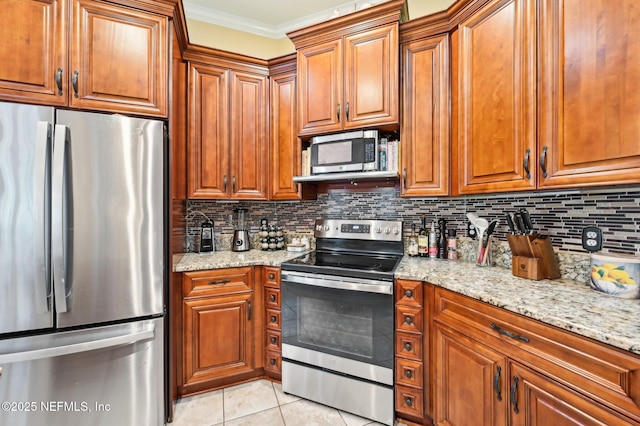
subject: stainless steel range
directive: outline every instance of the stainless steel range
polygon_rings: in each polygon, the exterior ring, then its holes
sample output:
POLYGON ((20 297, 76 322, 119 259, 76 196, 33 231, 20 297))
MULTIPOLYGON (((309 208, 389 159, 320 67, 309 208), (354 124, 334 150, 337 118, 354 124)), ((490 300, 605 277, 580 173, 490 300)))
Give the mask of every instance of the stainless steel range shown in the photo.
POLYGON ((389 425, 393 425, 394 409, 393 386, 394 315, 393 284, 394 272, 403 255, 402 221, 319 219, 315 225, 316 251, 282 264, 282 384, 284 392, 296 395, 389 425))

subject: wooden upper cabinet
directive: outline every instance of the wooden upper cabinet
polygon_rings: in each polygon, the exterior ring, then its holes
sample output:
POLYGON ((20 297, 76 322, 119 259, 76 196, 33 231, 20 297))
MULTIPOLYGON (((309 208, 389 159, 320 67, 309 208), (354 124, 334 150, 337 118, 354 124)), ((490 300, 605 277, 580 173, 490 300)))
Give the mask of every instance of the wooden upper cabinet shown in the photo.
POLYGON ((293 177, 301 174, 301 143, 297 136, 297 107, 296 97, 297 91, 297 75, 295 71, 271 76, 270 117, 271 122, 270 143, 270 179, 269 200, 295 200, 301 198, 300 185, 293 182, 293 177))
POLYGON ((300 84, 298 103, 300 134, 315 134, 341 130, 343 117, 342 113, 342 40, 339 39, 298 50, 298 76, 300 84))
POLYGON ((640 183, 640 12, 636 0, 622 0, 615 2, 605 2, 594 0, 569 0, 559 1, 544 0, 540 2, 540 38, 539 55, 540 89, 539 146, 541 161, 545 164, 546 173, 541 172, 539 187, 553 187, 603 184, 640 183))
POLYGON ((0 97, 9 100, 80 108, 166 117, 168 113, 168 18, 164 16, 91 0, 9 0, 3 3, 3 19, 5 23, 0 30, 0 53, 5 60, 0 67, 0 97))
POLYGON ((399 115, 399 23, 406 8, 405 0, 393 0, 370 8, 287 34, 296 46, 298 61, 298 132, 301 137, 361 128, 389 127, 398 129, 399 115))
POLYGON ((449 122, 449 35, 440 35, 408 42, 401 45, 402 63, 402 119, 401 128, 402 148, 401 169, 402 173, 401 196, 449 195, 449 159, 450 155, 449 122))
POLYGON ((267 119, 268 101, 268 77, 243 72, 231 71, 231 88, 230 113, 231 117, 230 136, 231 167, 230 172, 230 199, 267 199, 268 175, 268 123, 267 119))
POLYGON ((72 93, 69 104, 74 107, 90 109, 100 109, 163 116, 168 114, 168 64, 167 19, 161 16, 111 5, 91 0, 73 0, 73 24, 71 30, 71 55, 70 74, 72 93))
POLYGON ((228 134, 229 130, 228 105, 229 87, 228 89, 229 70, 215 66, 190 63, 189 80, 189 126, 188 149, 188 186, 189 198, 224 198, 228 196, 229 151, 228 134))
POLYGON ((190 66, 189 79, 189 141, 188 145, 189 181, 189 198, 222 199, 266 199, 268 182, 268 126, 267 117, 268 81, 266 76, 232 70, 217 66, 191 62, 190 66))
POLYGON ((452 35, 452 193, 457 194, 532 189, 536 187, 536 130, 535 115, 536 111, 535 34, 535 2, 527 0, 492 0, 459 25, 452 35))
POLYGON ((2 2, 2 15, 3 23, 0 27, 0 55, 3 59, 0 65, 0 98, 13 101, 32 102, 53 105, 66 105, 67 101, 66 95, 68 84, 67 37, 68 5, 67 0, 41 1, 7 0, 2 2))
POLYGON ((399 74, 398 51, 398 23, 345 37, 345 43, 344 110, 344 128, 348 129, 398 123, 398 91, 399 74))

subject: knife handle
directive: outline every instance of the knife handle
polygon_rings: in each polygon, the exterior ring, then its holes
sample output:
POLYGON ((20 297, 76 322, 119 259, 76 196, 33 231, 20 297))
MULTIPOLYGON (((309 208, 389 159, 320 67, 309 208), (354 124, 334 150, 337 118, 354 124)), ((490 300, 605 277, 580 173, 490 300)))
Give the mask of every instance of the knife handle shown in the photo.
POLYGON ((516 232, 514 223, 512 217, 510 213, 506 213, 506 218, 508 226, 512 234, 516 232))
POLYGON ((526 229, 524 223, 523 217, 521 212, 519 212, 514 214, 514 217, 516 226, 521 233, 526 233, 526 229))
POLYGON ((526 209, 523 208, 519 211, 521 212, 521 216, 523 220, 526 230, 530 232, 531 234, 533 231, 533 227, 530 215, 526 209))

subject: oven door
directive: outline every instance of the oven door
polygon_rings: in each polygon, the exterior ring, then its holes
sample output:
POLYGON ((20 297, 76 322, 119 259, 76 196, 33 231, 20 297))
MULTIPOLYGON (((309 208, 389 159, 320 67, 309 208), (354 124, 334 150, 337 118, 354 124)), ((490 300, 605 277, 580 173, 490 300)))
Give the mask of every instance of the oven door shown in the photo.
POLYGON ((282 276, 282 330, 283 358, 361 377, 370 380, 385 382, 392 381, 393 355, 393 331, 394 327, 393 304, 393 283, 389 281, 381 281, 347 278, 325 275, 283 271, 282 276), (381 372, 371 375, 375 369, 381 372), (381 375, 385 378, 376 377, 381 375))

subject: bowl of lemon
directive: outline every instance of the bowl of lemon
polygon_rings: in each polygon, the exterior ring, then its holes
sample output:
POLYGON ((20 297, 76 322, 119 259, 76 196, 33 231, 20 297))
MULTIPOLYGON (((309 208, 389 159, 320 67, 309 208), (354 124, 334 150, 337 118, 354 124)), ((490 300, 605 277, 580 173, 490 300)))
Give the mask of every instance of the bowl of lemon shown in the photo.
POLYGON ((591 254, 591 273, 590 284, 593 289, 601 292, 619 297, 635 299, 640 298, 640 258, 636 257, 617 255, 614 256, 591 254))

